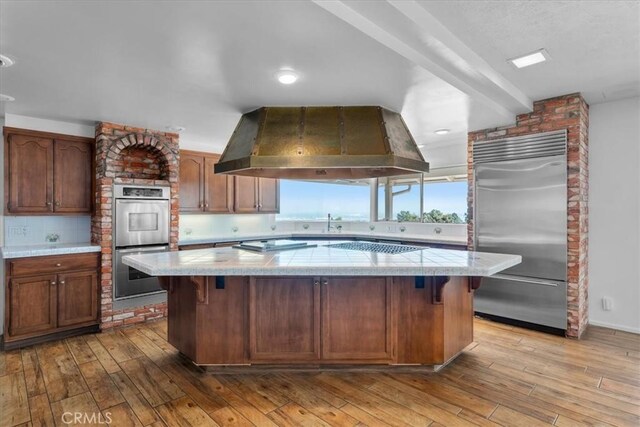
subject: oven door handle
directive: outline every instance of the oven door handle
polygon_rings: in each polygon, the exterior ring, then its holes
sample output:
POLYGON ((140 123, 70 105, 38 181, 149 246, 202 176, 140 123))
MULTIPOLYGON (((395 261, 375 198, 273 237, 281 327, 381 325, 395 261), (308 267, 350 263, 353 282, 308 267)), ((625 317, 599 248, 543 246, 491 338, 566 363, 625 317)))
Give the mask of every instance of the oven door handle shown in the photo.
POLYGON ((168 246, 164 245, 166 246, 161 246, 147 247, 139 248, 121 249, 117 249, 117 251, 121 253, 142 252, 158 250, 163 250, 168 248, 168 246))

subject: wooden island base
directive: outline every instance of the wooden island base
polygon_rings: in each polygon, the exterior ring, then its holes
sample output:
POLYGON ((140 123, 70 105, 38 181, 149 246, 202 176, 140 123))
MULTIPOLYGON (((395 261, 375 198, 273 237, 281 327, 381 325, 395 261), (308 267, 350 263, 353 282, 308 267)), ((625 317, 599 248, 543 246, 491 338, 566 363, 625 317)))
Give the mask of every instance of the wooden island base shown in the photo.
POLYGON ((168 341, 194 363, 201 366, 217 365, 220 371, 243 369, 301 369, 370 367, 387 368, 391 366, 428 365, 436 370, 459 354, 473 339, 473 290, 479 286, 479 278, 438 276, 354 277, 329 276, 325 277, 201 276, 176 276, 160 278, 168 293, 168 341))

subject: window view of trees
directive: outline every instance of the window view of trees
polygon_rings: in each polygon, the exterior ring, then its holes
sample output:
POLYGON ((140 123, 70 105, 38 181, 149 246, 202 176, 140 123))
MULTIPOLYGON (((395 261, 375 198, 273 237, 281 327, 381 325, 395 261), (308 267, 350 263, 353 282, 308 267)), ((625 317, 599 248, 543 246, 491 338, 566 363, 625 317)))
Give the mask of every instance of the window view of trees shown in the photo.
POLYGON ((433 209, 429 212, 424 212, 421 221, 419 215, 405 210, 399 212, 396 219, 400 222, 414 222, 437 223, 444 223, 461 224, 466 222, 467 218, 467 213, 464 214, 464 220, 456 213, 444 213, 437 209, 433 209))

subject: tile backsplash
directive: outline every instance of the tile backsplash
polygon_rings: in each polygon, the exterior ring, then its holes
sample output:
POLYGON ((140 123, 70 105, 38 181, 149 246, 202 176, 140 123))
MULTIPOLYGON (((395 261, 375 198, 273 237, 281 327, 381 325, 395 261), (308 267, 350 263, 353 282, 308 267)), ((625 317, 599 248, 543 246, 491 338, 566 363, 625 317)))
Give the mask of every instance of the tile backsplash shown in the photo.
POLYGON ((4 246, 12 246, 51 243, 85 243, 90 241, 91 221, 91 216, 4 216, 4 246))

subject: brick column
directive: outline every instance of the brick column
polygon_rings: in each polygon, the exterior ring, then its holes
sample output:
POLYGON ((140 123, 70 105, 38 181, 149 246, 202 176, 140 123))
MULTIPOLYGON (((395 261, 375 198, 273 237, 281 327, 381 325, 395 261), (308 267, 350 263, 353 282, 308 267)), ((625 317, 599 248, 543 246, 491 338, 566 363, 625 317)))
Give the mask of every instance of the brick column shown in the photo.
POLYGON ((179 136, 175 133, 169 133, 103 122, 96 125, 96 210, 92 220, 92 242, 101 245, 102 262, 100 274, 101 296, 101 328, 105 329, 126 324, 136 323, 165 316, 167 311, 166 303, 149 305, 141 307, 113 310, 113 284, 112 275, 113 269, 112 236, 113 184, 130 183, 145 185, 170 185, 171 202, 170 249, 178 250, 178 225, 179 217, 178 182, 179 160, 179 136))
POLYGON ((478 141, 490 141, 515 136, 567 129, 568 137, 567 157, 568 163, 568 207, 567 270, 568 291, 567 336, 580 338, 588 323, 588 205, 588 123, 589 107, 579 93, 575 93, 534 102, 533 112, 516 116, 516 125, 486 129, 468 133, 468 175, 469 179, 468 210, 469 221, 468 228, 469 247, 472 247, 474 232, 473 205, 473 142, 478 141))

